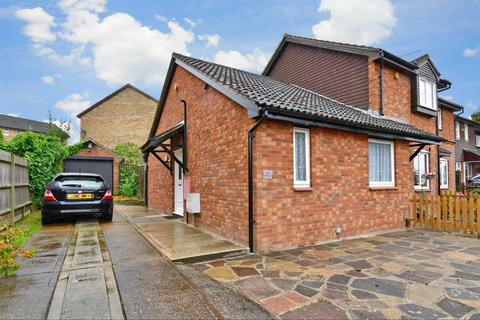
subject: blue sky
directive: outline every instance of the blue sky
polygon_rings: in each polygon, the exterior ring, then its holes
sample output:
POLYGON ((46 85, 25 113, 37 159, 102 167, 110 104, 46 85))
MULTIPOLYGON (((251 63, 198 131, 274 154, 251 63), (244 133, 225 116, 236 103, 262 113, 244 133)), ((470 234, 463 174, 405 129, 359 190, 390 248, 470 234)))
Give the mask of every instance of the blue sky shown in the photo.
POLYGON ((441 94, 465 106, 467 116, 480 105, 480 1, 451 1, 337 0, 240 0, 170 1, 148 0, 137 1, 101 0, 60 0, 56 1, 0 0, 0 94, 2 98, 0 112, 38 120, 47 119, 49 109, 58 119, 71 119, 77 132, 76 114, 128 81, 155 97, 159 97, 168 62, 172 51, 179 52, 256 72, 260 72, 284 33, 371 45, 383 48, 408 60, 428 52, 443 76, 453 82, 453 88, 441 94))

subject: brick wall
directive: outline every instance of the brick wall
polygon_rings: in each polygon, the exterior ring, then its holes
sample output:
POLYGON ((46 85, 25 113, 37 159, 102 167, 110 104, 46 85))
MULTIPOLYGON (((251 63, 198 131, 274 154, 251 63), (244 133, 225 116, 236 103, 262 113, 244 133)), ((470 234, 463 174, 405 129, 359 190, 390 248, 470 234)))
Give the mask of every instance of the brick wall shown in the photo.
MULTIPOLYGON (((247 169, 247 131, 254 121, 248 118, 247 111, 242 107, 210 87, 205 89, 204 83, 177 65, 175 73, 156 134, 162 133, 183 120, 183 106, 180 100, 185 99, 188 105, 188 131, 187 140, 189 172, 184 176, 191 179, 192 192, 200 192, 202 213, 195 216, 195 225, 201 227, 247 245, 248 233, 247 169)), ((148 203, 149 207, 158 209, 167 213, 171 213, 173 208, 173 177, 165 167, 152 156, 148 156, 148 203)))
POLYGON ((336 239, 335 229, 338 225, 343 229, 342 237, 354 236, 359 234, 403 227, 405 218, 409 211, 409 200, 412 193, 408 143, 404 141, 395 141, 395 171, 396 187, 392 189, 374 190, 369 189, 368 172, 368 136, 361 134, 356 134, 329 129, 317 128, 310 128, 311 164, 311 191, 295 191, 293 187, 293 125, 282 122, 267 121, 258 129, 255 142, 256 202, 255 218, 256 222, 256 240, 257 250, 263 250, 305 245, 321 241, 336 239), (262 172, 266 169, 273 171, 273 179, 263 179, 262 172))
POLYGON ((140 146, 147 140, 156 108, 157 102, 145 96, 132 88, 127 88, 96 107, 81 117, 81 140, 92 139, 105 146, 113 150, 117 144, 124 142, 132 142, 140 146))
MULTIPOLYGON (((407 122, 430 133, 437 134, 437 125, 437 118, 412 111, 411 86, 411 79, 409 75, 398 71, 388 66, 384 66, 384 114, 407 122)), ((443 130, 438 132, 438 134, 442 137, 449 141, 442 144, 442 148, 453 151, 449 159, 449 190, 455 190, 455 167, 454 144, 454 133, 453 124, 454 114, 452 110, 448 109, 442 109, 443 130)), ((379 81, 380 67, 378 62, 369 61, 369 86, 370 106, 375 110, 380 111, 380 96, 379 81)), ((430 181, 430 190, 431 194, 438 194, 438 166, 437 147, 432 146, 428 146, 423 150, 430 151, 430 156, 429 171, 437 174, 437 177, 430 181)), ((413 182, 413 162, 412 164, 411 179, 413 182)), ((410 148, 412 154, 417 148, 410 148)))
POLYGON ((113 181, 113 188, 115 193, 118 192, 119 188, 119 173, 120 159, 116 157, 110 152, 94 144, 92 148, 88 148, 80 149, 75 155, 75 156, 79 156, 102 157, 108 157, 113 158, 114 162, 113 181))

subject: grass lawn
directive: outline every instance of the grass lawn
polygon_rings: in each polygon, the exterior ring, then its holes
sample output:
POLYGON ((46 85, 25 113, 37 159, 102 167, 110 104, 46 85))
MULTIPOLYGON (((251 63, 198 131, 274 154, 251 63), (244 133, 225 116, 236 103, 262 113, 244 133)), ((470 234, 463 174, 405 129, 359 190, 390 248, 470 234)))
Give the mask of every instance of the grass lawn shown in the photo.
POLYGON ((35 211, 23 219, 15 223, 14 227, 18 229, 18 233, 14 241, 14 243, 18 245, 22 245, 28 241, 33 234, 37 232, 42 228, 41 215, 41 211, 35 211))
POLYGON ((30 257, 35 253, 35 249, 26 250, 21 246, 28 241, 33 234, 42 228, 41 217, 40 211, 35 211, 23 219, 12 226, 0 226, 0 275, 12 275, 20 266, 16 260, 17 256, 21 255, 26 258, 30 257))

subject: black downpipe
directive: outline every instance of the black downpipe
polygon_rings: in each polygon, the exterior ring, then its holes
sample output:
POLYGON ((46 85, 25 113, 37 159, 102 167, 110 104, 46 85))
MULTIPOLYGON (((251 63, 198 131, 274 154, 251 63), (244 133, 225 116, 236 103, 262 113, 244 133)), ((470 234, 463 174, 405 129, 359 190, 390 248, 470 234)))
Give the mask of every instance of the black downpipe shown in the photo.
POLYGON ((384 84, 384 52, 385 51, 381 50, 380 55, 381 60, 380 63, 380 107, 380 115, 383 116, 384 114, 384 94, 383 90, 384 84))
POLYGON ((248 132, 248 226, 249 246, 250 252, 253 253, 254 251, 254 241, 253 237, 255 220, 254 221, 253 188, 253 141, 255 134, 256 130, 260 125, 267 117, 267 112, 265 111, 253 126, 252 126, 248 132))
POLYGON ((187 103, 185 100, 181 100, 184 106, 184 117, 183 136, 182 140, 183 154, 182 160, 183 166, 183 173, 187 172, 188 171, 187 164, 187 103))

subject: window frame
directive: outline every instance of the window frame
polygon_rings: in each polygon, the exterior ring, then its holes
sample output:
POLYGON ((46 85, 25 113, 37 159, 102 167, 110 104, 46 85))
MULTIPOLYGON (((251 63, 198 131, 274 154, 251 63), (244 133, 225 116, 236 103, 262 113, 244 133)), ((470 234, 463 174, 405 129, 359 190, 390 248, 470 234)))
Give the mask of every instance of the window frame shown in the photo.
POLYGON ((446 159, 440 159, 440 168, 439 173, 440 185, 440 189, 448 189, 449 185, 449 179, 448 174, 449 176, 448 160, 446 159), (446 173, 446 184, 443 183, 443 175, 442 166, 445 166, 445 171, 446 169, 445 175, 446 173))
MULTIPOLYGON (((390 160, 391 170, 391 177, 390 181, 370 181, 370 162, 368 159, 368 171, 369 187, 376 188, 383 188, 394 187, 395 185, 395 146, 393 141, 376 139, 372 138, 368 138, 368 143, 385 144, 390 146, 391 162, 390 160)), ((369 158, 370 158, 370 154, 368 153, 369 158)))
POLYGON ((3 132, 3 136, 7 137, 10 136, 10 129, 8 128, 3 128, 2 130, 3 132))
POLYGON ((442 112, 441 108, 438 108, 437 113, 437 122, 438 128, 439 130, 443 130, 442 116, 442 112))
POLYGON ((458 121, 455 121, 455 138, 456 140, 460 140, 461 139, 460 124, 458 121))
POLYGON ((424 77, 419 77, 419 104, 424 107, 431 110, 438 110, 436 93, 437 91, 436 87, 436 83, 424 77), (427 102, 429 100, 427 94, 427 87, 431 88, 431 92, 429 92, 431 95, 431 102, 430 100, 431 106, 429 106, 427 102))
MULTIPOLYGON (((424 174, 428 173, 430 168, 430 152, 428 151, 422 150, 417 154, 413 160, 414 172, 414 176, 415 174, 415 162, 418 161, 419 157, 425 155, 427 156, 426 166, 424 174)), ((425 186, 421 186, 421 174, 419 179, 420 183, 420 185, 415 185, 414 183, 414 190, 430 190, 430 183, 429 179, 426 179, 427 185, 425 186)))
POLYGON ((310 173, 310 129, 298 127, 294 127, 293 130, 293 179, 293 183, 294 187, 299 188, 311 188, 310 173), (305 133, 305 156, 306 162, 305 160, 306 170, 306 179, 305 181, 297 179, 297 171, 296 148, 296 133, 305 133))
POLYGON ((464 139, 467 143, 469 140, 469 128, 467 123, 464 123, 464 139))
POLYGON ((480 147, 480 134, 476 133, 475 136, 476 139, 475 144, 476 147, 480 147))

